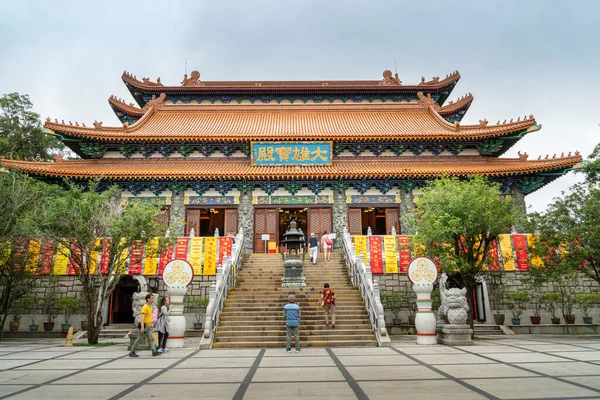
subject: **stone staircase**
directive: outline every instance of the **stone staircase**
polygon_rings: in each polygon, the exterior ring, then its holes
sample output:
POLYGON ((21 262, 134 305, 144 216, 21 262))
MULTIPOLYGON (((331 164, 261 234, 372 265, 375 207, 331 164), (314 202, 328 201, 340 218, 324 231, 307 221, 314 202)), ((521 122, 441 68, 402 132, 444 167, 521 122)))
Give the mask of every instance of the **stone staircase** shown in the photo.
POLYGON ((110 325, 103 327, 99 335, 99 338, 104 339, 108 339, 125 338, 129 332, 136 329, 133 323, 129 324, 116 324, 110 325))
POLYGON ((501 328, 497 325, 491 324, 482 324, 476 323, 473 325, 474 335, 477 336, 500 335, 504 335, 504 333, 501 328))
POLYGON ((341 253, 334 253, 330 262, 324 263, 320 253, 318 263, 314 265, 306 258, 303 274, 306 278, 306 288, 281 288, 281 279, 284 274, 282 259, 279 254, 248 254, 244 256, 242 270, 239 275, 236 287, 230 290, 217 331, 213 347, 285 347, 286 343, 285 319, 283 309, 289 294, 294 294, 302 312, 300 332, 300 339, 302 347, 315 346, 331 347, 336 346, 373 346, 377 345, 359 290, 351 285, 341 253), (325 317, 320 298, 323 285, 327 281, 337 294, 336 328, 325 326, 325 317))

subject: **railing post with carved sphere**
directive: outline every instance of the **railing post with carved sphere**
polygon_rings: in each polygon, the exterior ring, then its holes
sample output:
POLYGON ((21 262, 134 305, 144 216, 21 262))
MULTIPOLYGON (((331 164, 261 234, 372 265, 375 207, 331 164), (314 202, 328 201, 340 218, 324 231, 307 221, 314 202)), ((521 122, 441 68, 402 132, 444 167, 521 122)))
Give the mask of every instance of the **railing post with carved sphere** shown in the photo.
POLYGON ((216 280, 211 283, 209 294, 209 303, 206 310, 205 323, 205 329, 203 335, 204 338, 210 338, 212 334, 212 319, 216 302, 217 284, 216 280))
POLYGON ((387 336, 387 331, 385 325, 384 309, 380 299, 380 289, 379 284, 376 280, 373 285, 373 296, 375 304, 374 306, 377 312, 377 325, 380 336, 387 336))

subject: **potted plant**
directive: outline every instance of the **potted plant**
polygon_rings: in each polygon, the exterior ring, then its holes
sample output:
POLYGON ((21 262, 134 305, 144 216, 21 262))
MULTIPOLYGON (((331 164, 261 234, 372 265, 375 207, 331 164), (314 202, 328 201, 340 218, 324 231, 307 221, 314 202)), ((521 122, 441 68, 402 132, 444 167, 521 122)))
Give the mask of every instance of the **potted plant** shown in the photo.
POLYGON ((505 305, 506 295, 506 291, 504 287, 501 282, 492 285, 492 290, 494 300, 495 308, 494 308, 496 312, 493 315, 494 321, 496 325, 504 325, 505 319, 505 314, 501 311, 503 311, 505 305))
POLYGON ((65 322, 62 326, 62 331, 67 332, 71 325, 69 322, 71 316, 79 311, 81 306, 79 300, 75 297, 67 296, 61 298, 56 302, 56 306, 59 311, 63 313, 65 318, 65 322))
POLYGON ((582 312, 583 316, 583 320, 585 324, 592 324, 592 318, 589 314, 593 307, 600 304, 600 294, 596 293, 580 293, 575 295, 575 304, 579 307, 582 312))
POLYGON ((529 304, 531 308, 533 315, 529 317, 532 324, 541 324, 541 312, 543 309, 543 304, 542 299, 543 295, 542 286, 540 279, 530 278, 524 282, 527 288, 526 292, 529 298, 529 304))
POLYGON ((36 324, 34 315, 37 310, 39 306, 40 300, 37 296, 28 296, 21 299, 21 305, 22 309, 27 311, 31 317, 31 323, 29 327, 30 331, 34 332, 39 329, 39 325, 36 324))
POLYGON ((205 310, 209 303, 209 299, 201 297, 189 297, 187 302, 188 310, 195 314, 196 321, 193 325, 196 330, 202 329, 203 324, 202 320, 205 314, 205 310))
POLYGON ((507 294, 508 306, 511 311, 512 315, 512 325, 520 325, 520 319, 523 312, 524 311, 529 300, 527 293, 520 291, 514 291, 507 294))
POLYGON ((12 321, 9 322, 9 329, 11 332, 18 331, 20 324, 20 317, 21 319, 20 311, 17 306, 16 306, 12 308, 13 317, 12 321))
POLYGON ((561 300, 561 294, 554 292, 547 292, 542 295, 541 300, 542 304, 542 308, 546 311, 551 314, 551 320, 552 324, 560 324, 560 318, 556 317, 556 313, 557 305, 561 300))
POLYGON ((399 316, 400 311, 405 307, 406 299, 404 293, 398 292, 393 292, 382 296, 384 308, 392 312, 394 317, 392 321, 393 325, 397 326, 401 324, 401 320, 399 316))
POLYGON ((54 328, 54 318, 56 318, 58 311, 56 304, 58 297, 58 277, 55 275, 50 275, 48 278, 48 283, 43 299, 42 309, 42 313, 46 315, 47 321, 43 323, 44 329, 46 331, 52 331, 54 328))

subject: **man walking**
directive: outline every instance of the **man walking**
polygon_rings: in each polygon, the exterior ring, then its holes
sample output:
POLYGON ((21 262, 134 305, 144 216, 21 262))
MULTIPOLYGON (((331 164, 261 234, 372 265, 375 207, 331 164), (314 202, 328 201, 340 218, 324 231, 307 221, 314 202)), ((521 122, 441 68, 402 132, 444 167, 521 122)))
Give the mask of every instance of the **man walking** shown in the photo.
POLYGON ((154 299, 153 294, 147 294, 145 297, 146 303, 142 306, 140 316, 139 332, 137 338, 132 346, 131 352, 129 354, 130 357, 139 357, 139 355, 135 353, 138 343, 146 337, 152 351, 152 356, 157 356, 162 354, 156 351, 153 335, 152 320, 152 306, 154 299))
POLYGON ((319 243, 314 233, 311 233, 311 236, 309 240, 309 253, 311 261, 313 265, 317 263, 318 249, 319 243))
POLYGON ((284 307, 284 313, 286 318, 287 340, 287 345, 286 352, 289 353, 291 352, 291 335, 293 331, 295 340, 295 349, 296 353, 300 353, 299 333, 300 319, 301 313, 300 309, 298 305, 294 303, 294 296, 289 294, 288 299, 288 303, 284 307))

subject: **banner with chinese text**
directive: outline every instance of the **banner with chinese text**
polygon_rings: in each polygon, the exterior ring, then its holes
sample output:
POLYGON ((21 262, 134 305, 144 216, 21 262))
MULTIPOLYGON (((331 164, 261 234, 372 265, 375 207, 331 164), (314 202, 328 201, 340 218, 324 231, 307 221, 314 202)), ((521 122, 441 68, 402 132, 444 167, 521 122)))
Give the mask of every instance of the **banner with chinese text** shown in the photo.
POLYGON ((112 239, 110 238, 104 238, 106 239, 101 239, 102 245, 102 249, 100 265, 100 273, 103 275, 107 275, 108 273, 109 266, 110 262, 110 248, 112 244, 112 239))
POLYGON ((175 254, 173 259, 185 260, 187 261, 189 239, 187 238, 178 238, 175 247, 175 254))
POLYGON ((384 252, 386 260, 385 265, 385 273, 399 273, 398 265, 398 261, 396 245, 396 236, 383 236, 383 242, 384 252))
POLYGON ((62 243, 57 246, 54 267, 54 275, 67 275, 67 269, 69 258, 69 249, 64 246, 62 243))
POLYGON ((190 239, 190 243, 189 262, 193 269, 194 276, 198 276, 202 274, 202 261, 203 241, 203 237, 194 237, 190 239))
POLYGON ((130 260, 129 275, 137 275, 141 274, 142 264, 142 260, 144 248, 142 241, 137 241, 132 243, 130 255, 130 260))
MULTIPOLYGON (((529 234, 527 234, 527 243, 530 250, 530 251, 535 248, 536 243, 539 239, 539 235, 529 234)), ((538 255, 531 254, 531 264, 533 268, 540 268, 543 266, 543 262, 542 258, 538 255)))
POLYGON ((521 234, 513 234, 512 237, 515 249, 517 261, 517 266, 519 270, 529 270, 529 262, 528 258, 526 240, 526 236, 521 234))
POLYGON ((487 257, 487 263, 489 267, 489 270, 494 271, 500 271, 501 269, 499 260, 498 255, 498 247, 497 242, 495 239, 491 244, 489 250, 488 248, 487 257))
POLYGON ((384 273, 383 269, 382 250, 381 236, 368 236, 370 253, 370 265, 372 274, 382 274, 384 273))
POLYGON ((153 238, 150 242, 146 248, 146 257, 144 261, 144 268, 143 275, 156 275, 158 258, 158 238, 153 238))
POLYGON ((515 266, 512 245, 510 235, 506 234, 502 234, 504 235, 499 235, 499 240, 502 257, 503 265, 505 271, 515 271, 515 266))
POLYGON ((160 256, 159 260, 158 275, 162 275, 163 271, 166 266, 173 258, 173 246, 169 246, 168 248, 162 250, 160 256))
POLYGON ((217 257, 217 237, 206 237, 205 240, 204 268, 203 271, 204 275, 216 275, 217 257))
POLYGON ((52 240, 47 240, 43 242, 42 249, 41 257, 40 270, 39 275, 47 275, 51 273, 55 251, 55 242, 52 240))
POLYGON ((410 236, 403 235, 398 237, 399 259, 400 271, 406 273, 412 258, 411 255, 411 241, 410 236))
POLYGON ((68 270, 68 275, 75 275, 77 270, 79 273, 83 261, 82 252, 80 246, 77 245, 75 241, 71 245, 71 249, 70 254, 68 270))
POLYGON ((37 271, 37 267, 39 260, 40 256, 41 244, 41 240, 36 240, 32 239, 29 243, 28 250, 26 265, 26 271, 31 274, 35 274, 37 271))
POLYGON ((94 248, 91 252, 90 257, 90 262, 89 266, 90 270, 90 274, 94 274, 97 266, 98 259, 100 246, 101 246, 101 239, 96 239, 94 246, 94 248))
POLYGON ((260 166, 271 165, 331 165, 332 159, 332 142, 251 142, 251 161, 252 165, 260 166))
POLYGON ((218 264, 222 264, 222 260, 224 255, 228 256, 229 258, 231 255, 233 242, 232 237, 226 236, 222 237, 220 237, 220 243, 219 248, 220 246, 218 264))
POLYGON ((358 258, 362 252, 365 258, 365 262, 368 263, 367 239, 367 237, 365 236, 354 236, 354 240, 356 255, 358 258))

